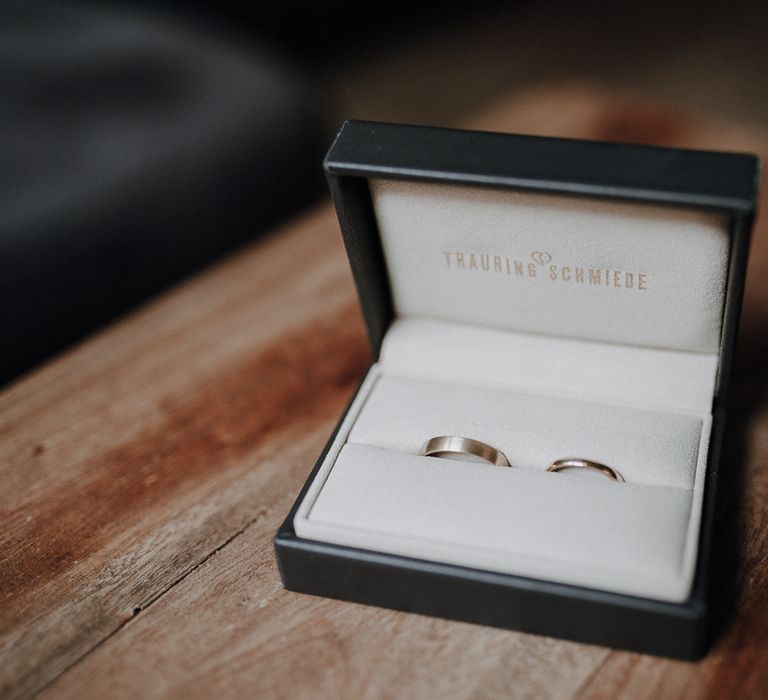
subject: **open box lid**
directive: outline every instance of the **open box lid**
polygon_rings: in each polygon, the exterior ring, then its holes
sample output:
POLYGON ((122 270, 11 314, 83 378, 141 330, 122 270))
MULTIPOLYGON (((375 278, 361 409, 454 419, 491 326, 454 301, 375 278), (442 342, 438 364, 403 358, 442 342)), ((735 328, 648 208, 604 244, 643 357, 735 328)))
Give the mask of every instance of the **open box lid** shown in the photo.
POLYGON ((754 156, 351 121, 344 125, 324 161, 375 357, 379 354, 385 333, 395 316, 435 317, 522 332, 719 355, 715 397, 723 400, 743 289, 749 234, 755 204, 758 162, 754 156))

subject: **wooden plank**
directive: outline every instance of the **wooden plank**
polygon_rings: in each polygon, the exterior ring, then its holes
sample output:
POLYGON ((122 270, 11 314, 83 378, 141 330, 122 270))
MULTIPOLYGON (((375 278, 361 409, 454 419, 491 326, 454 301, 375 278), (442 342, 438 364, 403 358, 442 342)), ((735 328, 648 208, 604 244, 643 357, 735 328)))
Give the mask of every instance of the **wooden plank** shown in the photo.
POLYGON ((0 694, 24 695, 40 688, 115 630, 269 506, 261 500, 267 482, 291 471, 272 454, 277 445, 306 434, 321 443, 369 359, 335 222, 327 206, 295 223, 287 234, 275 236, 179 290, 3 394, 0 400, 0 476, 4 485, 0 507, 4 527, 0 536, 0 598, 3 602, 0 694))
MULTIPOLYGON (((510 697, 523 686, 532 697, 557 697, 585 680, 608 653, 604 649, 361 606, 283 592, 269 541, 281 515, 290 507, 291 497, 276 490, 268 494, 277 497, 272 511, 248 527, 242 535, 229 544, 52 686, 42 697, 163 696, 167 697, 352 698, 510 697)), ((305 459, 312 459, 311 450, 305 450, 305 459)))
MULTIPOLYGON (((754 242, 725 472, 720 552, 724 572, 739 558, 739 607, 720 643, 703 663, 689 664, 286 593, 281 589, 270 541, 366 364, 367 352, 346 262, 330 207, 326 205, 290 224, 275 235, 176 290, 0 395, 0 513, 6 526, 0 533, 0 696, 27 696, 41 689, 53 697, 252 695, 259 697, 497 697, 501 695, 552 697, 625 695, 708 696, 723 689, 755 698, 768 692, 768 620, 764 614, 768 585, 768 476, 764 467, 768 450, 768 368, 765 363, 768 293, 761 282, 768 273, 768 235, 762 223, 754 242)), ((636 99, 581 85, 544 89, 514 98, 485 113, 473 123, 484 128, 768 152, 763 133, 697 121, 636 99)))

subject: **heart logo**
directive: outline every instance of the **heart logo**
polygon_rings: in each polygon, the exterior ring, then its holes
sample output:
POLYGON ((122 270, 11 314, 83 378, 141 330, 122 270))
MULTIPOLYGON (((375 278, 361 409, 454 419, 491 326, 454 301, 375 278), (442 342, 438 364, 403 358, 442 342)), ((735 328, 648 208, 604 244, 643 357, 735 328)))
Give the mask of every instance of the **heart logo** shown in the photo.
POLYGON ((535 251, 531 253, 531 257, 537 264, 541 265, 545 265, 551 261, 552 257, 549 253, 540 251, 535 251))

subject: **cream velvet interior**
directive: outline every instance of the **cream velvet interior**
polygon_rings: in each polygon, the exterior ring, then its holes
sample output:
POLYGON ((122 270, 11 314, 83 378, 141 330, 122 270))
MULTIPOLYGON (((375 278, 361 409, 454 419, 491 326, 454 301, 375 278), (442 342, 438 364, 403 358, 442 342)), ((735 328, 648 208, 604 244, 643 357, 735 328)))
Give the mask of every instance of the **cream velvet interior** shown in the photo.
POLYGON ((686 599, 694 573, 716 372, 728 246, 724 221, 696 213, 450 186, 373 182, 372 190, 398 316, 387 332, 379 361, 371 368, 293 522, 299 537, 670 601, 686 599), (632 287, 598 285, 538 276, 506 272, 506 258, 523 258, 526 251, 548 254, 529 261, 538 271, 568 260, 571 270, 590 261, 620 273, 633 272, 632 287), (500 448, 514 465, 510 469, 469 461, 428 458, 417 454, 425 439, 438 434, 468 435, 500 448), (583 472, 546 473, 546 466, 556 458, 589 457, 620 470, 626 484, 583 472), (478 269, 450 267, 444 252, 502 256, 501 272, 477 259, 478 269), (686 264, 677 270, 671 262, 672 253, 686 264), (641 269, 645 288, 637 289, 641 269))
POLYGON ((507 329, 636 345, 706 352, 718 351, 729 245, 726 217, 717 214, 659 206, 613 202, 454 185, 378 180, 370 184, 396 309, 399 315, 438 318, 507 329))

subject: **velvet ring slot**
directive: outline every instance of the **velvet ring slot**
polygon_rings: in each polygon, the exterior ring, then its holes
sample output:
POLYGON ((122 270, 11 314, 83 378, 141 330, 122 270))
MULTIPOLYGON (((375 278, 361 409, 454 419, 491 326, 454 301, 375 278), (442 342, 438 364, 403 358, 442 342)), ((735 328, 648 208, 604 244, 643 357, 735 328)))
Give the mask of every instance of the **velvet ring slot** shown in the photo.
POLYGON ((709 424, 699 417, 465 385, 387 374, 385 366, 374 366, 350 413, 356 418, 340 432, 318 476, 320 487, 308 495, 295 520, 296 533, 306 538, 461 565, 670 600, 684 600, 691 584, 699 513, 691 504, 700 501, 709 424), (417 454, 422 431, 469 424, 492 444, 498 444, 516 466, 508 470, 473 462, 435 460, 417 454), (545 471, 548 454, 559 453, 574 444, 620 466, 629 483, 619 485, 603 479, 562 477, 545 471), (649 434, 657 437, 647 446, 649 434))

